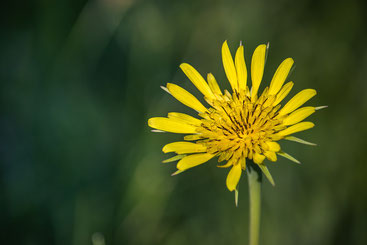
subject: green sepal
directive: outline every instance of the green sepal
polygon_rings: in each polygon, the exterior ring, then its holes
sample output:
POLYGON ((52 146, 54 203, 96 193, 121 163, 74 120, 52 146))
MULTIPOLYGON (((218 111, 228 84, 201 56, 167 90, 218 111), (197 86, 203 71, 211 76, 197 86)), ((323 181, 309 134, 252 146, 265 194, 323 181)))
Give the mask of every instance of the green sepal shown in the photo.
POLYGON ((298 164, 300 164, 302 163, 290 155, 284 152, 278 152, 277 154, 294 162, 298 164))
POLYGON ((275 186, 275 183, 268 169, 265 165, 261 164, 258 164, 258 165, 262 171, 263 173, 271 184, 274 186, 275 186))
POLYGON ((284 138, 284 139, 295 142, 307 145, 316 146, 317 144, 306 141, 302 139, 298 138, 294 136, 288 136, 284 138))
POLYGON ((176 161, 181 159, 187 155, 177 155, 175 156, 170 158, 162 161, 162 163, 166 163, 176 161))

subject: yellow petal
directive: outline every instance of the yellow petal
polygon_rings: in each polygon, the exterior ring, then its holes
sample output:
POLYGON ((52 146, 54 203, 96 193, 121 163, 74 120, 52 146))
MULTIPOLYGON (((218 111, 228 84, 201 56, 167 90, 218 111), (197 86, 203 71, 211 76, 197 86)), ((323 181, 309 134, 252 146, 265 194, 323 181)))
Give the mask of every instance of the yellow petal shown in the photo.
POLYGON ((293 82, 288 82, 288 83, 283 86, 283 87, 279 92, 276 97, 276 99, 274 103, 273 102, 273 106, 276 106, 277 105, 288 95, 292 88, 294 84, 293 82))
POLYGON ((175 112, 172 112, 168 113, 168 118, 170 118, 174 119, 179 120, 186 123, 191 124, 198 126, 202 125, 201 124, 201 120, 198 119, 186 114, 182 113, 175 112))
POLYGON ((209 86, 214 94, 222 95, 222 93, 218 84, 215 78, 212 73, 208 73, 207 78, 209 86))
POLYGON ((204 79, 197 70, 190 65, 186 63, 184 63, 180 65, 180 67, 182 70, 190 80, 198 89, 203 95, 210 99, 215 99, 215 97, 210 88, 204 79))
POLYGON ((279 112, 279 115, 284 115, 292 112, 301 106, 310 99, 314 96, 316 95, 316 90, 312 89, 304 89, 294 96, 279 112))
POLYGON ((283 85, 294 63, 293 59, 291 58, 287 58, 282 62, 276 71, 274 75, 270 84, 269 93, 269 95, 273 95, 277 94, 283 85))
POLYGON ((265 157, 264 155, 257 153, 256 152, 253 156, 253 159, 254 163, 259 164, 260 164, 264 161, 265 157))
POLYGON ((275 186, 275 183, 272 176, 271 175, 268 169, 265 165, 261 164, 258 165, 266 177, 273 186, 275 186))
POLYGON ((246 170, 246 158, 242 158, 242 160, 240 160, 240 165, 241 163, 242 170, 246 170))
POLYGON ((283 124, 286 125, 292 125, 297 123, 303 120, 315 112, 315 108, 313 107, 304 107, 297 110, 292 113, 287 117, 283 120, 283 124))
POLYGON ((277 134, 281 136, 285 136, 293 134, 297 132, 303 131, 311 128, 314 127, 314 123, 310 122, 303 122, 296 124, 288 128, 277 133, 277 134))
POLYGON ((217 165, 217 167, 222 168, 227 168, 232 166, 234 164, 230 161, 228 161, 228 162, 222 165, 217 165))
POLYGON ((191 125, 181 122, 167 118, 159 117, 153 117, 148 120, 148 125, 153 128, 164 131, 175 133, 183 133, 185 134, 196 133, 196 126, 191 125))
POLYGON ((187 142, 181 141, 183 142, 176 142, 170 143, 164 146, 162 150, 165 153, 171 152, 175 152, 178 154, 194 153, 201 152, 205 152, 207 148, 204 145, 195 143, 187 142))
POLYGON ((237 78, 238 82, 239 90, 244 90, 246 89, 247 81, 247 70, 245 62, 244 53, 244 49, 243 45, 240 45, 240 46, 237 50, 235 58, 235 63, 237 74, 237 78))
POLYGON ((242 171, 241 164, 239 163, 235 165, 231 168, 231 169, 227 177, 226 182, 227 188, 231 191, 235 190, 237 186, 241 176, 242 171))
POLYGON ((281 148, 279 144, 275 142, 271 141, 267 142, 266 143, 269 148, 268 149, 268 150, 273 152, 277 152, 280 151, 281 148))
POLYGON ((266 46, 267 45, 263 44, 257 47, 254 52, 252 57, 251 68, 251 72, 252 88, 251 97, 254 98, 257 94, 263 75, 265 63, 266 50, 266 46))
POLYGON ((214 154, 206 153, 202 153, 200 154, 195 154, 187 156, 182 159, 178 162, 177 167, 179 170, 183 171, 188 169, 199 165, 204 163, 208 161, 216 155, 214 154))
POLYGON ((191 141, 197 140, 202 138, 202 135, 198 134, 194 134, 192 135, 188 135, 184 136, 184 140, 191 141))
POLYGON ((273 162, 277 161, 277 157, 275 153, 276 152, 270 151, 265 151, 264 154, 268 160, 273 161, 273 162))
POLYGON ((199 112, 204 112, 207 110, 201 103, 197 98, 187 91, 179 86, 171 83, 167 83, 167 87, 170 93, 179 101, 185 105, 199 112))
POLYGON ((222 46, 222 60, 224 68, 227 78, 229 81, 233 90, 233 91, 238 90, 237 75, 234 63, 228 46, 227 41, 225 41, 222 46))
POLYGON ((227 168, 235 164, 237 159, 236 160, 233 156, 230 160, 228 160, 226 164, 222 165, 217 165, 217 167, 222 168, 227 168))

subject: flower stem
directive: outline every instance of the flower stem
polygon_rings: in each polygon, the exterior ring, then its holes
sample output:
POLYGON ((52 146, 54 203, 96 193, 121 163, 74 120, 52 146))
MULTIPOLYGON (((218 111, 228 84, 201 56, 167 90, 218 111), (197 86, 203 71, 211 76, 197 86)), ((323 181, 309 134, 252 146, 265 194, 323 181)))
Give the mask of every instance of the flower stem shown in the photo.
POLYGON ((248 164, 248 168, 247 172, 248 174, 249 196, 250 219, 249 226, 249 245, 258 245, 259 243, 260 222, 261 206, 261 191, 262 173, 260 169, 257 165, 252 163, 248 164))

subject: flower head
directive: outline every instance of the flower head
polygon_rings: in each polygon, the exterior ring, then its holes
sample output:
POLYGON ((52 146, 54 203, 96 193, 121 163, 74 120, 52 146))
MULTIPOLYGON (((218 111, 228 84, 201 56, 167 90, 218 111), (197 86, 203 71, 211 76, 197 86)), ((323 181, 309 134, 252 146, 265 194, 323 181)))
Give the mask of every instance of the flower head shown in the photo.
POLYGON ((315 125, 311 122, 301 122, 321 107, 300 107, 317 93, 314 89, 306 89, 301 91, 281 107, 281 103, 291 90, 294 82, 285 83, 294 62, 292 58, 285 59, 277 69, 268 87, 264 89, 262 93, 258 91, 263 77, 266 54, 268 47, 263 44, 258 46, 253 53, 251 64, 251 79, 252 83, 251 90, 247 82, 247 70, 244 55, 244 47, 240 44, 233 61, 227 42, 223 43, 222 50, 222 59, 225 72, 232 89, 232 93, 226 90, 222 93, 215 78, 210 72, 207 76, 207 81, 191 66, 185 63, 181 64, 180 68, 203 95, 209 107, 204 106, 198 99, 180 86, 170 83, 162 88, 182 103, 198 112, 199 119, 186 114, 174 112, 168 113, 168 117, 158 117, 150 118, 148 122, 149 126, 159 131, 186 134, 184 140, 167 144, 161 149, 166 153, 174 151, 177 155, 163 162, 178 161, 176 174, 206 162, 217 155, 219 162, 226 161, 226 163, 217 167, 227 168, 231 167, 226 182, 229 191, 235 190, 239 181, 242 171, 246 169, 246 159, 250 159, 259 166, 270 182, 274 184, 273 180, 264 162, 265 158, 271 161, 277 161, 277 154, 299 163, 298 161, 283 151, 277 141, 284 139, 306 144, 313 144, 290 135, 311 128, 315 125))

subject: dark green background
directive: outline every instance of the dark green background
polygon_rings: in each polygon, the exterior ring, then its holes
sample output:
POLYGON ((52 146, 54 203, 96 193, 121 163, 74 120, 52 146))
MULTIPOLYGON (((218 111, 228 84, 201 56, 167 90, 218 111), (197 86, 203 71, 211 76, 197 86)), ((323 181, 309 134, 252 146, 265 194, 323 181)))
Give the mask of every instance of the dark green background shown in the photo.
POLYGON ((161 164, 166 157, 160 150, 165 143, 182 139, 180 135, 152 134, 145 121, 151 116, 164 116, 170 111, 193 112, 162 91, 159 86, 173 80, 198 96, 197 91, 178 68, 180 62, 189 62, 202 73, 213 72, 222 87, 229 88, 221 63, 220 46, 227 39, 233 54, 241 39, 245 45, 245 54, 248 65, 253 51, 258 44, 271 42, 263 83, 268 83, 280 62, 287 57, 294 57, 296 68, 291 77, 295 84, 292 95, 304 88, 314 88, 319 92, 309 105, 329 105, 328 109, 316 112, 311 118, 317 126, 313 129, 298 135, 319 145, 315 147, 286 142, 280 145, 304 164, 298 165, 282 158, 276 163, 268 163, 277 186, 264 182, 261 244, 302 245, 367 244, 366 146, 367 94, 366 1, 168 1, 101 0, 23 1, 4 1, 1 7, 0 50, 0 214, 1 240, 3 244, 45 245, 120 244, 248 244, 248 199, 246 174, 241 178, 239 208, 234 207, 234 194, 226 190, 225 180, 228 170, 215 168, 215 160, 172 178, 176 164, 161 164))

